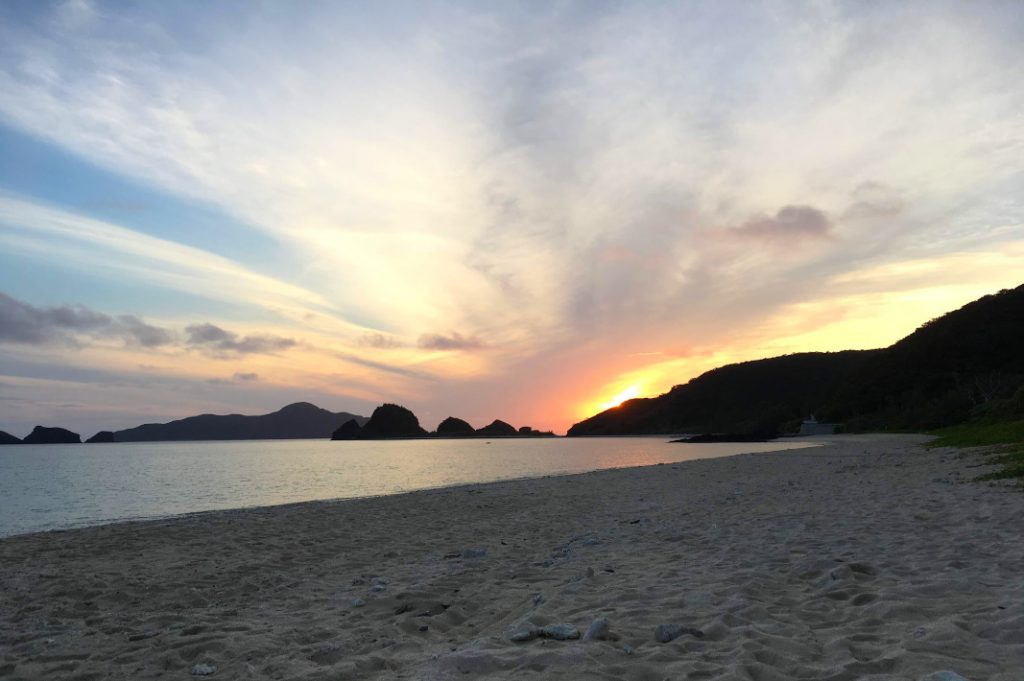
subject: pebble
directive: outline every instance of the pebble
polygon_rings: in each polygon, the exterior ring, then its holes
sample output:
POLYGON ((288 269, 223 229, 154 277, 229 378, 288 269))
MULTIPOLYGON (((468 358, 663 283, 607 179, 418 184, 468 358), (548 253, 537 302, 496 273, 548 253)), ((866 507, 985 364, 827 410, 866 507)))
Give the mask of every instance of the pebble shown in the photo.
POLYGON ((703 637, 703 632, 697 629, 677 624, 660 624, 655 631, 655 639, 660 643, 667 643, 685 634, 690 634, 698 638, 703 637))
POLYGON ((514 624, 510 627, 508 635, 509 640, 516 642, 525 642, 537 637, 539 630, 536 626, 530 622, 522 622, 514 624))
POLYGON ((921 681, 968 681, 964 677, 957 673, 949 670, 941 670, 933 673, 925 677, 923 677, 921 681))
POLYGON ((562 623, 558 624, 549 624, 540 629, 540 636, 557 640, 574 640, 580 638, 579 630, 573 625, 568 623, 562 623))
POLYGON ((429 626, 424 624, 419 627, 419 631, 422 632, 426 632, 429 630, 429 626))
POLYGON ((600 640, 604 640, 608 637, 610 626, 608 618, 604 617, 600 617, 593 621, 588 628, 583 637, 583 641, 600 640))
POLYGON ((386 590, 386 585, 382 584, 374 584, 369 591, 377 593, 382 592, 386 590))
POLYGON ((204 664, 197 664, 192 667, 190 674, 194 676, 206 676, 214 674, 217 670, 216 666, 204 664))
POLYGON ((351 602, 352 607, 362 607, 366 605, 366 601, 361 598, 353 598, 351 602))

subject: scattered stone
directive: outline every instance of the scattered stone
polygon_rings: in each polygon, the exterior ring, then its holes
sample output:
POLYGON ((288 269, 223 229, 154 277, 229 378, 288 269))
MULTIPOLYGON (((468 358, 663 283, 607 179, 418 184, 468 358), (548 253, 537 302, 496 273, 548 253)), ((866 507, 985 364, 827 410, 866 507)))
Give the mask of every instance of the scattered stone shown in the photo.
POLYGON ((425 624, 419 627, 419 631, 422 632, 426 632, 429 630, 429 626, 425 624))
POLYGON ((414 608, 413 604, 409 603, 403 603, 395 609, 394 612, 395 615, 400 615, 410 611, 414 608))
POLYGON ((632 655, 635 651, 634 647, 627 644, 622 647, 623 652, 628 655, 632 655))
POLYGON ((196 635, 200 633, 205 630, 205 627, 201 625, 192 625, 182 629, 180 636, 189 636, 196 635))
POLYGON ((594 620, 587 629, 583 637, 583 641, 600 640, 606 640, 609 634, 610 623, 607 617, 601 617, 594 620))
POLYGON ((546 638, 550 638, 556 640, 574 640, 580 638, 579 630, 573 625, 568 623, 562 623, 558 624, 549 624, 540 629, 539 636, 546 638))
POLYGON ((382 584, 374 584, 370 589, 371 592, 377 593, 382 592, 386 590, 386 585, 382 584))
POLYGON ((192 667, 190 674, 194 676, 206 676, 213 675, 217 670, 216 666, 204 664, 197 664, 192 667))
POLYGON ((957 673, 949 670, 941 670, 933 673, 921 679, 921 681, 968 681, 964 677, 957 673))
POLYGON ((535 593, 532 598, 534 606, 536 606, 544 602, 544 596, 540 593, 535 593))
POLYGON ((600 544, 602 542, 598 539, 593 537, 587 537, 582 540, 581 544, 584 546, 592 546, 600 544))
POLYGON ((461 555, 463 559, 473 559, 482 558, 487 555, 487 550, 482 548, 469 548, 463 550, 461 555))
POLYGON ((508 634, 509 641, 517 642, 525 642, 537 637, 539 633, 538 627, 531 622, 525 621, 514 624, 510 628, 508 634))
POLYGON ((704 635, 701 630, 677 624, 660 624, 655 631, 655 639, 660 643, 667 643, 685 634, 689 634, 700 639, 704 635))
POLYGON ((366 601, 363 599, 358 597, 351 600, 351 607, 362 607, 366 605, 366 601))
POLYGON ((386 585, 389 583, 387 579, 379 577, 375 577, 371 579, 371 584, 376 585, 386 585))

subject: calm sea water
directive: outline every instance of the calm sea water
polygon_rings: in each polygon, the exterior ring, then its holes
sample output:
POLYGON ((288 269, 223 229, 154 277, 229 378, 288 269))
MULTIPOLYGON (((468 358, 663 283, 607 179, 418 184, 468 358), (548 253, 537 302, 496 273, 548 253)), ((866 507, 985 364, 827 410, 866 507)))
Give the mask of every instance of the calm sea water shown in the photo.
POLYGON ((661 438, 576 438, 568 439, 419 440, 365 442, 300 440, 0 446, 0 536, 134 519, 162 517, 200 511, 271 505, 312 500, 363 497, 460 484, 570 473, 811 446, 805 442, 718 444, 672 444, 661 438))

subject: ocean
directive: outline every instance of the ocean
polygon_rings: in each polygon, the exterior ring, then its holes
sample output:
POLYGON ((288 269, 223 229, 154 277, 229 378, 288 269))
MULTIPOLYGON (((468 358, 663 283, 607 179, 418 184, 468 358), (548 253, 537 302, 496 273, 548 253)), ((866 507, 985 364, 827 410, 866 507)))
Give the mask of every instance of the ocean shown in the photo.
POLYGON ((627 438, 500 439, 363 441, 289 440, 177 442, 62 445, 17 445, 0 447, 0 537, 128 520, 158 518, 203 511, 284 504, 304 501, 377 496, 452 485, 564 474, 813 446, 806 442, 683 444, 666 442, 668 438, 635 437, 627 438))

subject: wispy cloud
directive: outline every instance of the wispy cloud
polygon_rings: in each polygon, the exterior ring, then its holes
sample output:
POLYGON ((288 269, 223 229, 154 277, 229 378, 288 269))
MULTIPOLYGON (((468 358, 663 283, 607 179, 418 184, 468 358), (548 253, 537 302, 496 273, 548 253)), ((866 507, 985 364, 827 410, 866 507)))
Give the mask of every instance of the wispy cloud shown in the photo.
POLYGON ((176 334, 168 329, 148 324, 134 315, 113 316, 98 312, 79 304, 48 307, 37 307, 0 293, 0 343, 41 344, 54 343, 70 345, 76 345, 80 335, 98 338, 119 338, 126 344, 150 348, 155 348, 172 344, 176 339, 176 334))
POLYGON ((239 336, 237 333, 229 331, 210 323, 188 325, 185 330, 187 336, 186 345, 190 348, 197 349, 217 357, 228 357, 247 354, 272 354, 293 348, 297 345, 295 339, 268 334, 239 336))
MULTIPOLYGON (((454 365, 478 378, 467 389, 497 400, 545 389, 552 371, 640 371, 615 362, 658 348, 702 348, 744 342, 753 354, 764 342, 757 332, 829 294, 838 278, 1024 239, 1020 186, 1024 183, 1024 92, 1019 75, 1024 7, 1013 3, 920 5, 834 2, 634 4, 570 2, 546 6, 443 4, 391 6, 296 5, 284 22, 261 6, 149 5, 117 12, 102 3, 38 7, 29 19, 0 20, 0 121, 173 195, 212 204, 270 238, 302 266, 286 272, 277 261, 244 268, 229 256, 236 243, 215 254, 144 234, 125 216, 115 226, 24 198, 0 194, 0 245, 16 257, 55 257, 75 267, 227 301, 251 313, 244 331, 194 344, 221 353, 298 355, 279 342, 315 334, 324 355, 379 375, 402 376, 411 395, 454 365), (256 333, 268 309, 289 319, 293 326, 256 333), (175 29, 203 24, 202 32, 175 29)), ((951 276, 939 270, 924 279, 940 288, 951 276)), ((582 391, 598 379, 564 381, 582 391)))
POLYGON ((421 349, 449 351, 450 350, 475 350, 483 347, 482 341, 475 337, 467 337, 457 332, 453 332, 448 335, 438 334, 424 334, 419 337, 417 344, 421 349))

